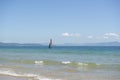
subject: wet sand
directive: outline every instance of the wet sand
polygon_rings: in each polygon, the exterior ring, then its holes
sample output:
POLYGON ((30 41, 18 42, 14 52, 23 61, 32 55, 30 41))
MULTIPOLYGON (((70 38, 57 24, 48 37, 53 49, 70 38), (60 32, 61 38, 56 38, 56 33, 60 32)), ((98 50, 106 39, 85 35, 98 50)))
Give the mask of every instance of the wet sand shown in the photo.
POLYGON ((31 79, 21 77, 17 77, 4 75, 0 75, 0 80, 33 80, 31 79))

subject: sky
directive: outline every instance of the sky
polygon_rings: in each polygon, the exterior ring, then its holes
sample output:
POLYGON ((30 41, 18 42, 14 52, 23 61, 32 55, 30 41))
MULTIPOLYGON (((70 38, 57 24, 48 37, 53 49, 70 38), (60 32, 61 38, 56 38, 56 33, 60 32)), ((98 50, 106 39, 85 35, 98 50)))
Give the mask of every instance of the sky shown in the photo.
POLYGON ((17 43, 48 43, 51 37, 53 39, 53 43, 56 44, 73 43, 77 44, 82 43, 90 43, 103 42, 120 41, 120 0, 0 0, 0 42, 17 43))

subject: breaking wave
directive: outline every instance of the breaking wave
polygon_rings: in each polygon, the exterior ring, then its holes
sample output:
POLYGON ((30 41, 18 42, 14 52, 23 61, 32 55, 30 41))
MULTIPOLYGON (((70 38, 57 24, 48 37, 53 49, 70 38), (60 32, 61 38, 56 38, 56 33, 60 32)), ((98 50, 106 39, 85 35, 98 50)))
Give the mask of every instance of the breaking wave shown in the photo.
POLYGON ((93 62, 95 63, 91 62, 81 62, 67 61, 57 61, 45 60, 41 60, 39 61, 35 61, 34 64, 37 65, 50 65, 55 66, 56 65, 63 66, 76 67, 74 68, 78 67, 76 68, 82 68, 93 69, 97 68, 106 69, 111 69, 112 66, 112 69, 119 70, 120 72, 120 64, 104 64, 106 63, 102 64, 104 63, 101 64, 97 63, 93 62))
POLYGON ((88 63, 80 62, 66 61, 57 61, 45 60, 41 60, 39 61, 34 61, 34 64, 37 65, 63 65, 75 67, 93 67, 102 66, 104 64, 92 63, 88 63))
POLYGON ((2 75, 6 75, 16 77, 20 77, 31 78, 35 80, 62 80, 60 79, 55 79, 47 78, 42 76, 36 75, 38 74, 34 74, 24 73, 25 74, 21 73, 22 74, 18 73, 14 72, 15 71, 7 70, 0 70, 0 74, 2 75))

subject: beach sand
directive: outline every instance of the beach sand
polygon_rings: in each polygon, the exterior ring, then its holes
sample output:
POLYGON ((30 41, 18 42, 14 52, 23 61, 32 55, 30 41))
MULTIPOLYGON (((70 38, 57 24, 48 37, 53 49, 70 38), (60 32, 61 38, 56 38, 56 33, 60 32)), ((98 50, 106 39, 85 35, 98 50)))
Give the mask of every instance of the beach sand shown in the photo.
POLYGON ((32 80, 34 79, 30 79, 21 77, 17 77, 4 75, 0 75, 0 80, 32 80))

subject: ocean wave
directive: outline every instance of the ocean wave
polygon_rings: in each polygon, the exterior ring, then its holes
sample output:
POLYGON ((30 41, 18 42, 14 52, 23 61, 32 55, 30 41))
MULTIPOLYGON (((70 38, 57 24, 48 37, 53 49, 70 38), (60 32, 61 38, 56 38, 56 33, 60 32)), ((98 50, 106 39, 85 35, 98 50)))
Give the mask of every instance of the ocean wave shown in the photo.
POLYGON ((78 62, 78 65, 84 66, 88 66, 88 64, 84 63, 78 62))
POLYGON ((35 61, 34 63, 37 65, 43 65, 44 63, 44 61, 35 61))
POLYGON ((41 76, 40 76, 36 74, 32 74, 26 73, 22 74, 21 72, 21 74, 19 73, 13 72, 15 71, 7 70, 0 70, 0 74, 2 75, 6 75, 15 77, 19 77, 32 78, 36 80, 62 80, 60 79, 54 79, 48 78, 41 76))
POLYGON ((58 61, 46 60, 41 60, 43 61, 39 60, 41 61, 35 61, 33 62, 37 65, 65 65, 73 63, 70 61, 58 61))
POLYGON ((72 62, 68 61, 63 61, 60 63, 66 64, 70 64, 72 62))
POLYGON ((92 63, 82 62, 66 61, 58 61, 44 60, 39 60, 41 61, 37 60, 39 61, 34 61, 34 64, 37 65, 59 65, 63 66, 61 65, 65 66, 64 65, 68 66, 77 67, 84 67, 88 68, 97 67, 105 64, 92 63))
MULTIPOLYGON (((83 62, 71 61, 67 60, 69 61, 65 60, 67 61, 63 61, 49 60, 27 60, 23 59, 25 60, 21 60, 17 59, 19 60, 6 60, 11 63, 13 63, 17 64, 15 63, 20 64, 24 64, 28 65, 26 64, 31 65, 35 65, 33 64, 41 66, 48 65, 54 65, 52 66, 56 65, 60 65, 63 66, 61 65, 66 66, 81 67, 95 67, 100 66, 105 64, 100 64, 93 62, 94 63, 88 62, 83 62)), ((0 66, 2 66, 1 64, 0 66)))
POLYGON ((99 68, 104 69, 102 68, 106 69, 110 68, 111 70, 111 67, 120 71, 120 64, 111 64, 103 63, 99 64, 101 63, 89 62, 84 62, 70 61, 62 61, 48 60, 35 60, 37 61, 32 61, 32 65, 33 64, 40 66, 48 65, 55 66, 57 65, 62 66, 67 66, 77 68, 83 68, 92 69, 99 68))
MULTIPOLYGON (((20 64, 31 65, 35 66, 34 65, 42 66, 46 65, 55 66, 57 65, 62 66, 67 66, 77 68, 85 68, 90 69, 99 68, 104 69, 102 68, 106 69, 110 68, 111 70, 111 68, 116 70, 116 69, 120 71, 120 64, 116 64, 110 63, 112 64, 104 63, 99 64, 101 63, 91 62, 86 62, 72 61, 67 60, 65 61, 66 60, 61 61, 53 60, 8 60, 9 62, 15 64, 13 63, 17 64, 15 63, 20 64)), ((1 64, 0 63, 0 67, 7 67, 7 65, 6 66, 1 64)), ((20 67, 14 66, 10 66, 12 68, 17 68, 15 67, 19 68, 20 67)), ((9 68, 9 64, 8 66, 9 68)))

